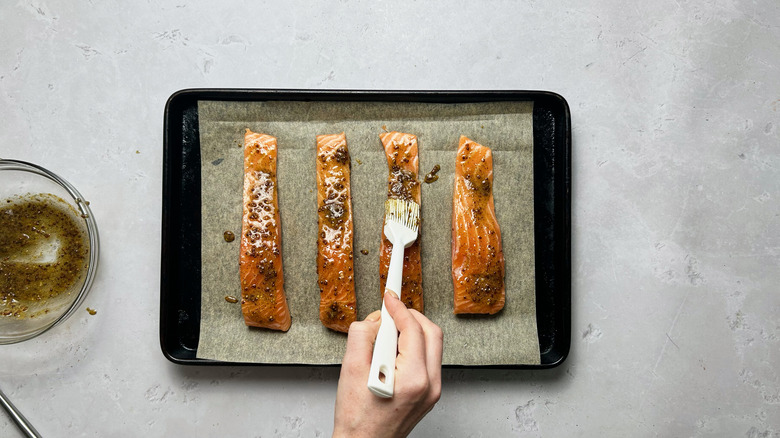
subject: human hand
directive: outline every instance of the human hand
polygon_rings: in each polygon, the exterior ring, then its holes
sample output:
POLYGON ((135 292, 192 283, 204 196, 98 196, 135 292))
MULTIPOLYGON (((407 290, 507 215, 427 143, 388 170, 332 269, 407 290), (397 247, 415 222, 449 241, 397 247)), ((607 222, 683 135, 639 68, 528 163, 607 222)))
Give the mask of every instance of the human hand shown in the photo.
POLYGON ((336 402, 333 437, 406 437, 416 425, 433 407, 441 396, 441 370, 443 337, 441 329, 422 314, 412 309, 407 309, 394 293, 388 291, 384 296, 385 307, 394 320, 399 333, 393 398, 381 398, 371 393, 367 386, 368 377, 374 344, 380 324, 380 310, 370 314, 363 322, 354 322, 350 325, 346 350, 339 379, 336 402))

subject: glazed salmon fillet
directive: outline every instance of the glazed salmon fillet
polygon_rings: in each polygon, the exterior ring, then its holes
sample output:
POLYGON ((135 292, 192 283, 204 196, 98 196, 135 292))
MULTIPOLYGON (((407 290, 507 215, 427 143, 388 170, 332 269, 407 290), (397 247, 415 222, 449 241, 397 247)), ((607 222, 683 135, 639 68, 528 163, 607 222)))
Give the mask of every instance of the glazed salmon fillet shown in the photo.
MULTIPOLYGON (((396 132, 386 132, 379 135, 388 161, 388 199, 410 200, 420 204, 421 198, 420 183, 418 179, 419 163, 417 137, 411 134, 396 132)), ((424 308, 422 285, 421 246, 420 245, 421 237, 418 233, 418 237, 413 244, 405 249, 403 267, 401 298, 408 308, 413 308, 422 313, 424 308)), ((392 248, 391 242, 382 234, 382 239, 380 251, 380 285, 383 296, 385 287, 392 248)))
POLYGON ((291 325, 291 317, 283 287, 284 283, 282 266, 281 243, 281 226, 277 193, 277 139, 267 134, 255 133, 248 129, 245 134, 244 149, 244 179, 242 233, 240 247, 241 306, 246 325, 276 330, 287 331, 291 325))
POLYGON ((318 242, 317 268, 320 293, 320 302, 319 313, 322 324, 329 329, 341 332, 347 332, 350 324, 356 320, 356 298, 353 265, 353 223, 350 186, 350 158, 344 132, 338 134, 317 136, 316 168, 319 236, 318 242))
POLYGON ((452 236, 452 274, 454 286, 454 314, 495 314, 503 308, 505 303, 505 292, 504 279, 505 269, 500 230, 495 211, 492 189, 493 183, 493 166, 491 150, 461 135, 456 160, 455 179, 453 195, 452 236))

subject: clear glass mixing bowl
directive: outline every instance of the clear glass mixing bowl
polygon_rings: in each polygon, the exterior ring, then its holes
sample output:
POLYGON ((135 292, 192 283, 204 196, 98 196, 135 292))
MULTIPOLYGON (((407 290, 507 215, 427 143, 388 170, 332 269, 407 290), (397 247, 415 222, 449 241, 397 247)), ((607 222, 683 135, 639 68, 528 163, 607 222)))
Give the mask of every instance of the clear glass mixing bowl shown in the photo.
MULTIPOLYGON (((68 289, 52 298, 43 299, 32 305, 30 311, 13 313, 8 294, 0 289, 0 344, 7 344, 19 342, 35 337, 61 323, 74 313, 90 291, 98 266, 99 244, 98 229, 93 215, 88 203, 74 186, 56 174, 42 167, 23 161, 0 159, 0 214, 10 214, 8 206, 20 200, 43 198, 56 201, 74 220, 85 233, 88 240, 88 251, 86 267, 79 275, 75 283, 68 289)), ((52 260, 41 259, 35 262, 46 263, 52 260)), ((9 283, 4 283, 0 277, 0 288, 9 283)), ((9 273, 0 271, 0 275, 9 275, 9 273)), ((16 311, 19 303, 15 301, 16 311)), ((56 248, 56 242, 51 246, 56 248)), ((44 258, 52 256, 45 254, 44 258)))

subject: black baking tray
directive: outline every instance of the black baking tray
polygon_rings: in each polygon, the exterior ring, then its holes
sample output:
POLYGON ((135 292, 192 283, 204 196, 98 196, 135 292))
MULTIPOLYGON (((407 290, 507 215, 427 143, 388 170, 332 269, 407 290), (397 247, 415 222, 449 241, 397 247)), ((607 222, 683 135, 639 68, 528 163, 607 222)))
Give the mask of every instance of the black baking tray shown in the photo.
POLYGON ((160 338, 163 354, 173 363, 191 365, 252 365, 201 359, 196 357, 199 339, 201 283, 201 188, 198 101, 318 101, 464 103, 503 101, 533 101, 535 249, 537 322, 541 365, 516 365, 482 366, 472 368, 552 368, 562 363, 568 355, 571 339, 571 122, 568 104, 561 95, 544 91, 395 91, 230 89, 185 89, 172 94, 166 104, 164 114, 164 132, 160 338))

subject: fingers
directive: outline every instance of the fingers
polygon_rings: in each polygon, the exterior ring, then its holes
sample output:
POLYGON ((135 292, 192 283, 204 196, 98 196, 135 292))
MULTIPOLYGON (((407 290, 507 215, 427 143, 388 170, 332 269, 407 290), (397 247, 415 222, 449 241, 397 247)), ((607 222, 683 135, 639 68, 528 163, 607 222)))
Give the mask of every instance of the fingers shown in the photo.
POLYGON ((403 361, 414 366, 425 367, 425 346, 424 333, 421 326, 406 307, 391 290, 385 294, 384 301, 385 307, 394 321, 399 333, 398 345, 399 357, 403 357, 403 361))
POLYGON ((396 366, 399 373, 404 372, 396 379, 396 391, 404 391, 418 399, 426 408, 420 412, 420 419, 441 397, 441 370, 443 343, 442 329, 419 312, 413 309, 407 309, 399 299, 393 298, 391 294, 386 294, 385 306, 395 321, 400 333, 398 346, 399 352, 396 366))
POLYGON ((425 341, 426 357, 426 366, 431 384, 431 401, 435 403, 440 398, 441 392, 441 373, 442 365, 443 335, 442 330, 434 323, 418 311, 414 310, 410 310, 411 313, 423 329, 425 341))
POLYGON ((367 375, 370 364, 373 350, 373 345, 375 341, 379 327, 380 311, 375 311, 367 316, 364 321, 357 321, 352 323, 349 328, 346 350, 342 365, 342 369, 349 372, 355 371, 360 372, 364 368, 367 375))
POLYGON ((403 332, 406 330, 411 330, 422 336, 422 329, 419 324, 410 312, 393 291, 387 290, 384 297, 384 303, 388 312, 392 317, 399 332, 403 332))

